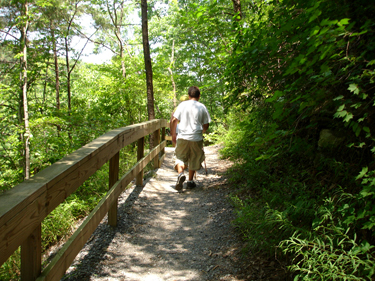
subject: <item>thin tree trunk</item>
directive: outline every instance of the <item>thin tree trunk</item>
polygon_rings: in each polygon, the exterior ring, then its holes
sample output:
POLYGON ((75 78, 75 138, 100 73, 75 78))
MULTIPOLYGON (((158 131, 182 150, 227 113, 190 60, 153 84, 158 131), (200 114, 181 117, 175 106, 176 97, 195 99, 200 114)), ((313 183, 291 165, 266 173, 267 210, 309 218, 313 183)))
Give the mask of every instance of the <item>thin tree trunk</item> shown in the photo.
POLYGON ((119 8, 116 8, 115 2, 113 3, 114 7, 113 12, 111 11, 108 0, 107 3, 107 11, 111 19, 112 23, 115 28, 115 35, 119 43, 120 48, 120 52, 121 66, 122 75, 125 79, 126 75, 126 69, 124 59, 124 44, 123 40, 121 36, 121 32, 120 28, 123 23, 124 11, 124 6, 123 8, 124 1, 120 2, 119 8), (120 14, 118 16, 118 10, 120 14))
POLYGON ((22 28, 22 39, 21 43, 23 55, 21 60, 22 68, 22 82, 23 110, 24 128, 25 126, 24 135, 24 178, 29 180, 30 176, 30 140, 31 134, 29 124, 28 106, 27 93, 27 39, 28 21, 27 16, 28 18, 28 3, 29 2, 25 1, 24 6, 24 14, 26 21, 22 28))
POLYGON ((175 109, 177 105, 177 101, 176 88, 175 81, 174 81, 172 68, 174 64, 174 43, 175 41, 173 40, 172 50, 171 59, 171 63, 169 68, 168 69, 169 73, 170 71, 172 85, 173 87, 173 103, 175 109))
POLYGON ((55 33, 52 28, 51 26, 52 44, 53 52, 53 56, 55 65, 55 81, 56 99, 56 110, 59 111, 60 111, 60 80, 58 58, 57 53, 56 42, 55 33))
MULTIPOLYGON (((60 109, 60 88, 59 75, 58 56, 57 51, 56 40, 54 30, 54 26, 53 28, 52 24, 50 25, 51 31, 52 40, 53 48, 54 63, 55 77, 55 81, 56 109, 57 113, 59 113, 60 109)), ((58 124, 57 127, 57 133, 59 134, 60 130, 61 132, 61 128, 58 124)))
MULTIPOLYGON (((148 120, 152 120, 155 119, 154 103, 153 84, 153 77, 151 60, 150 53, 148 34, 148 28, 147 5, 147 0, 141 0, 142 20, 142 33, 143 43, 144 57, 146 74, 147 94, 147 102, 148 116, 148 120)), ((153 147, 153 138, 151 134, 150 141, 150 149, 154 148, 153 147)))
POLYGON ((74 12, 72 16, 68 22, 68 25, 66 34, 64 38, 65 42, 65 47, 66 57, 65 55, 66 60, 67 78, 67 87, 68 105, 68 115, 70 115, 71 109, 71 72, 69 62, 69 44, 68 39, 72 23, 73 23, 73 21, 78 9, 78 3, 76 3, 74 12))
MULTIPOLYGON (((45 73, 46 71, 45 77, 43 91, 43 105, 45 105, 46 99, 47 88, 48 80, 49 63, 49 60, 48 60, 46 65, 46 69, 45 73)), ((40 112, 43 113, 43 111, 40 112)))
POLYGON ((56 101, 56 110, 59 111, 60 109, 60 97, 59 93, 60 91, 59 74, 58 57, 57 52, 56 41, 54 31, 52 25, 51 26, 51 32, 53 48, 54 61, 55 77, 55 83, 56 101))
POLYGON ((71 74, 69 62, 69 50, 68 39, 66 35, 65 40, 65 50, 66 54, 65 56, 66 60, 67 78, 67 86, 68 104, 68 114, 70 114, 71 110, 71 74))

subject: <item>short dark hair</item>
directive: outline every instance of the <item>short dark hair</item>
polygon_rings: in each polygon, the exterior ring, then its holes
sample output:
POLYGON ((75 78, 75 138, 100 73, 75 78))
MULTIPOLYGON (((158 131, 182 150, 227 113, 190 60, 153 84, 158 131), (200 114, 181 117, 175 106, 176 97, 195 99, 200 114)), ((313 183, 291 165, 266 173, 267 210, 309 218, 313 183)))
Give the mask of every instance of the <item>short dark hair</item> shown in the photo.
POLYGON ((188 90, 188 95, 193 98, 199 98, 200 96, 200 91, 198 87, 196 86, 191 86, 188 90))

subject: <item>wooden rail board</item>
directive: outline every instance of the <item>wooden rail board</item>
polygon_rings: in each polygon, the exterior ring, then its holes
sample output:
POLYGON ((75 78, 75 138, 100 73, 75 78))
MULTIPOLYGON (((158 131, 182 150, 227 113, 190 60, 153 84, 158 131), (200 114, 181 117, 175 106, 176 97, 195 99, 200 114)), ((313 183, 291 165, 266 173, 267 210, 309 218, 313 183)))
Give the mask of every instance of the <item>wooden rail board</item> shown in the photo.
POLYGON ((0 196, 0 264, 3 264, 7 259, 30 234, 34 231, 47 215, 61 203, 98 169, 107 162, 122 148, 127 145, 132 143, 140 138, 150 134, 164 126, 167 126, 167 120, 154 120, 114 130, 107 133, 43 170, 32 178, 18 185, 0 196))

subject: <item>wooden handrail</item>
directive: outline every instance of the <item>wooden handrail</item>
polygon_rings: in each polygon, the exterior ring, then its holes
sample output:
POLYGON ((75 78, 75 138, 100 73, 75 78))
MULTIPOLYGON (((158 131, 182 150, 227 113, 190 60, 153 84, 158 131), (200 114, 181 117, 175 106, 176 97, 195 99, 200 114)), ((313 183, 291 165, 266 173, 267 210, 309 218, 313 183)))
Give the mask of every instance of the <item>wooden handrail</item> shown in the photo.
POLYGON ((113 130, 105 134, 48 167, 29 179, 2 194, 0 198, 0 265, 4 263, 17 248, 21 245, 21 280, 60 280, 65 272, 98 225, 102 218, 108 213, 108 224, 117 225, 117 198, 126 187, 133 179, 137 177, 137 184, 142 184, 143 168, 154 159, 154 167, 160 167, 165 155, 164 150, 166 144, 165 137, 165 127, 169 126, 168 121, 164 119, 158 119, 113 130), (110 167, 109 181, 110 189, 106 195, 77 230, 65 244, 45 270, 41 274, 41 224, 44 218, 100 168, 109 161, 110 167), (118 180, 119 151, 124 147, 138 140, 138 162, 132 169, 118 180), (156 142, 153 150, 143 158, 144 137, 150 134, 154 134, 156 142), (162 140, 160 144, 160 129, 162 140), (158 157, 161 151, 161 158, 158 157))

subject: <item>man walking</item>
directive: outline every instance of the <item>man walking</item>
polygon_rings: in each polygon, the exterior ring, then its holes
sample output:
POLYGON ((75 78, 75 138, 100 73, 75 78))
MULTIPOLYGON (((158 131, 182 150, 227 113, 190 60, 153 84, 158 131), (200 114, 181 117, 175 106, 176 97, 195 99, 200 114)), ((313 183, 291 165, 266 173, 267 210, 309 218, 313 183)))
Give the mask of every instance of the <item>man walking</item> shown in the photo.
POLYGON ((181 191, 183 187, 183 183, 187 177, 184 174, 184 170, 188 168, 189 170, 189 179, 187 183, 187 188, 193 188, 197 186, 193 180, 195 172, 200 169, 201 165, 205 158, 203 147, 203 133, 207 131, 211 119, 207 109, 203 104, 199 102, 200 96, 200 91, 198 87, 193 86, 188 89, 189 100, 181 103, 177 108, 173 116, 171 124, 172 144, 176 145, 175 154, 175 169, 179 173, 175 189, 181 191), (178 136, 176 136, 176 127, 179 122, 179 127, 178 136))

